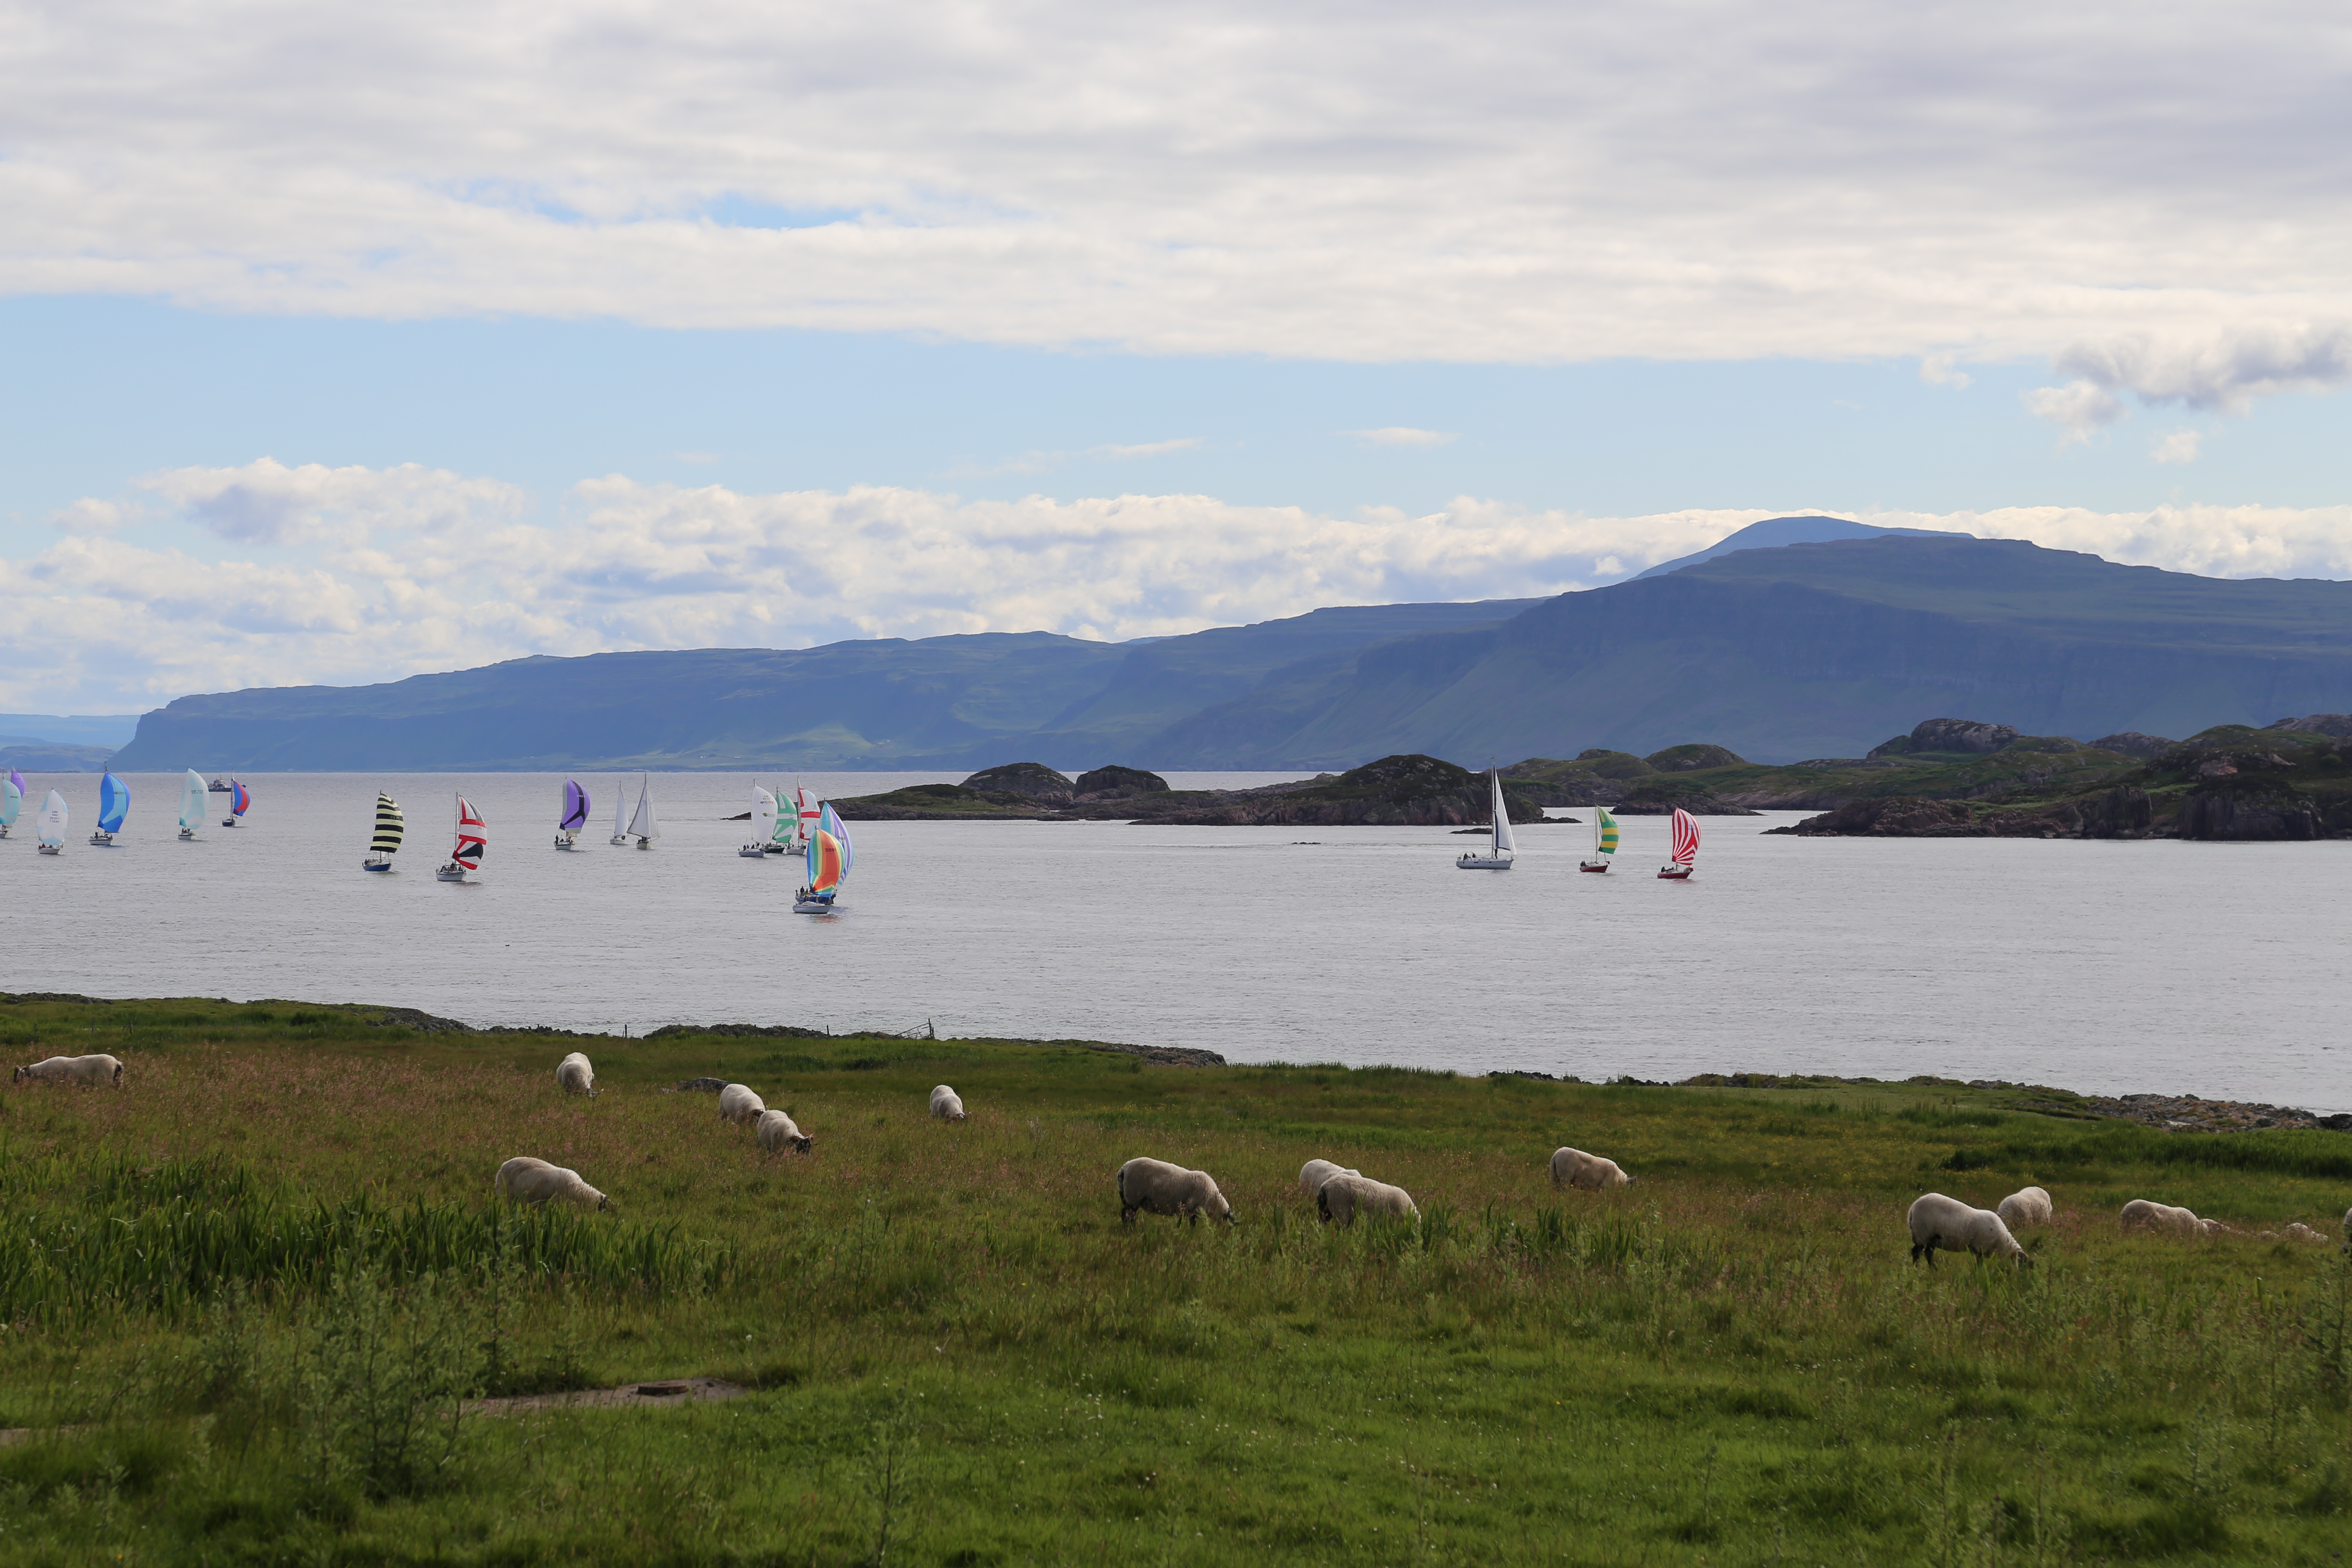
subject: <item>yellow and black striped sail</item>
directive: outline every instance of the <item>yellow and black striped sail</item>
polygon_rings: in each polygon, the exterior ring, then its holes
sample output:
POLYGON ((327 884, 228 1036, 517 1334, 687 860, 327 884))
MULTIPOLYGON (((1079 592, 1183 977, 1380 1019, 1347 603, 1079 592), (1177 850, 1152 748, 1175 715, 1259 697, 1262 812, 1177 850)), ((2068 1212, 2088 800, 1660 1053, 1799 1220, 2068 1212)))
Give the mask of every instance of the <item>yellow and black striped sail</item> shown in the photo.
POLYGON ((373 852, 388 855, 397 851, 404 834, 404 818, 399 805, 387 795, 379 793, 373 837, 371 847, 373 852))

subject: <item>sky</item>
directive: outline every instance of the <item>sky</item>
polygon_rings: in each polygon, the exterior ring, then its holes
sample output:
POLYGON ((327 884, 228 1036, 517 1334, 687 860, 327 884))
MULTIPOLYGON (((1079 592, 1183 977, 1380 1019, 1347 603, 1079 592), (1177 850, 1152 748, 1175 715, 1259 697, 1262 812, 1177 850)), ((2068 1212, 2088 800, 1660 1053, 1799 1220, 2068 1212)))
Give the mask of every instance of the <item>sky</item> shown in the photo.
POLYGON ((2320 5, 1412 5, 729 4, 0 4, 0 642, 12 711, 136 712, 192 690, 382 679, 528 655, 1044 629, 1116 641, 1360 602, 1516 596, 1605 584, 1761 518, 1802 510, 1997 535, 2210 575, 2352 575, 2352 13, 2320 5))

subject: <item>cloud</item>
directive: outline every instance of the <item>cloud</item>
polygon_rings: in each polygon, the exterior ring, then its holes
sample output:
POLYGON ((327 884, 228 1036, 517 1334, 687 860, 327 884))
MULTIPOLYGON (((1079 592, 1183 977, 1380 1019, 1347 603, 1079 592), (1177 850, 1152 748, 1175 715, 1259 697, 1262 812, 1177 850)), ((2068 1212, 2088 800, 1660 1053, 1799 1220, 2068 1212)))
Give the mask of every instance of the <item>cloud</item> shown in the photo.
POLYGON ((144 510, 138 503, 81 498, 53 514, 49 521, 62 531, 77 534, 102 534, 114 532, 141 520, 144 510))
POLYGON ((2202 433, 2199 430, 2183 428, 2165 433, 2151 449, 2151 458, 2157 464, 2183 464, 2195 461, 2200 455, 2202 433))
POLYGON ((2031 414, 2058 425, 2067 432, 2061 444, 2087 441, 2092 435, 2124 416, 2124 406, 2110 392, 2088 380, 2077 380, 2063 386, 2037 388, 2023 395, 2023 403, 2031 414))
POLYGON ((1390 426, 1345 432, 1366 445, 1410 447, 1433 447, 1450 444, 1457 438, 1456 434, 1427 430, 1406 426, 1390 426))
POLYGON ((384 470, 356 467, 331 468, 314 464, 291 468, 268 457, 238 468, 188 468, 160 473, 138 481, 140 487, 181 508, 217 538, 235 543, 286 546, 338 539, 354 540, 386 528, 438 535, 520 515, 530 504, 522 489, 496 479, 471 479, 411 463, 384 470))
POLYGON ((1383 1, 1345 8, 1223 1, 1110 12, 1068 0, 946 13, 908 1, 709 0, 683 26, 633 0, 405 4, 320 13, 296 0, 240 0, 228 26, 215 8, 128 0, 21 12, 0 77, 0 288, 19 293, 124 292, 208 310, 404 318, 527 315, 704 328, 785 326, 1190 353, 1257 353, 1364 361, 1549 362, 1622 357, 2047 356, 2072 345, 2352 321, 2338 151, 2352 136, 2338 37, 2303 5, 2268 3, 2148 17, 2124 0, 1985 10, 1694 0, 1667 8, 1481 0, 1468 12, 1383 1))
POLYGON ((2055 358, 2058 370, 2108 392, 2128 391, 2148 404, 2178 404, 2196 410, 2245 413, 2256 399, 2285 393, 2329 391, 2352 380, 2352 328, 2335 326, 2282 331, 2241 331, 2192 343, 2158 342, 2140 337, 2073 345, 2055 358))
POLYGON ((1955 355, 1948 352, 1939 352, 1922 356, 1918 374, 1923 382, 1932 385, 1947 386, 1956 390, 1964 390, 1972 384, 1972 376, 1954 368, 1955 355))
MULTIPOLYGON (((1279 617, 1332 605, 1539 596, 1608 583, 1801 506, 1596 517, 1464 497, 1429 515, 1376 507, 1347 517, 1181 494, 982 500, 889 487, 757 494, 606 477, 578 484, 552 521, 522 517, 502 482, 423 468, 331 469, 258 464, 157 476, 147 493, 184 497, 178 516, 151 520, 142 541, 178 527, 212 549, 218 498, 235 489, 298 490, 331 521, 292 545, 257 539, 272 558, 214 560, 184 549, 74 532, 24 558, 0 560, 0 655, 20 685, 79 711, 150 706, 190 691, 311 682, 358 684, 531 655, 718 646, 795 647, 845 638, 1042 629, 1112 641, 1279 617)), ((2035 541, 2125 562, 2212 574, 2352 577, 2352 510, 2245 507, 2105 513, 2067 508, 1865 515, 1864 521, 2035 541)))
POLYGON ((1094 458, 1121 460, 1155 457, 1201 447, 1204 443, 1200 437, 1184 437, 1135 445, 1108 445, 1091 448, 1087 455, 1094 458))

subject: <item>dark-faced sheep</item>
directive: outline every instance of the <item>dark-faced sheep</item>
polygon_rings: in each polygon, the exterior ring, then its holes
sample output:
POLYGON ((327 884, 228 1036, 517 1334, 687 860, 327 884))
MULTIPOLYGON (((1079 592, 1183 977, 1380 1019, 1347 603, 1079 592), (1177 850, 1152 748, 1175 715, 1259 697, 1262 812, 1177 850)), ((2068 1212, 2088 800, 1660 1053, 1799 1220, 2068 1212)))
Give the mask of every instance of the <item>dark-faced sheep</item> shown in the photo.
POLYGON ((950 1121, 961 1122, 967 1120, 967 1113, 961 1098, 951 1087, 943 1084, 936 1086, 929 1093, 929 1113, 933 1117, 950 1121))
POLYGON ((797 1153, 809 1153, 814 1141, 800 1131, 792 1118, 785 1112, 774 1110, 763 1110, 757 1120, 756 1131, 760 1147, 766 1152, 788 1147, 797 1153))
POLYGON ((1360 1175, 1360 1172, 1342 1166, 1325 1159, 1318 1158, 1307 1161, 1301 1168, 1298 1180, 1302 1191, 1309 1196, 1313 1196, 1325 1181, 1336 1175, 1360 1175))
POLYGON ((1151 1158, 1137 1158, 1125 1163, 1117 1173, 1116 1182, 1120 1200, 1122 1223, 1132 1224, 1137 1211, 1182 1217, 1194 1225, 1202 1215, 1235 1224, 1229 1204, 1210 1174, 1151 1158))
POLYGON ((2119 1215, 2119 1227, 2126 1232, 2147 1230, 2168 1234, 2200 1236, 2210 1234, 2206 1223, 2186 1207, 2161 1204, 2143 1199, 2133 1199, 2124 1205, 2119 1215))
POLYGON ((533 1157, 519 1157, 504 1162, 495 1177, 495 1188, 499 1197, 527 1205, 539 1205, 556 1200, 584 1208, 601 1210, 612 1207, 610 1198, 586 1183, 576 1172, 533 1157))
POLYGON ((13 1079, 17 1082, 35 1081, 66 1082, 89 1087, 121 1086, 124 1072, 123 1064, 110 1055, 98 1054, 69 1058, 56 1057, 14 1069, 13 1079))
POLYGON ((1554 1187, 1572 1187, 1593 1191, 1623 1186, 1634 1180, 1612 1160, 1591 1154, 1569 1147, 1560 1147, 1551 1157, 1549 1168, 1554 1187))
POLYGON ((719 1092, 718 1109, 721 1119, 738 1125, 756 1123, 766 1109, 761 1097, 747 1086, 738 1083, 730 1083, 719 1092))
POLYGON ((1402 1188, 1356 1174, 1337 1174, 1325 1181, 1317 1190, 1317 1206, 1320 1217, 1343 1228, 1352 1225, 1359 1215, 1410 1220, 1419 1218, 1419 1212, 1410 1194, 1402 1188))
POLYGON ((560 1089, 565 1092, 592 1098, 595 1096, 593 1068, 583 1052, 574 1051, 563 1058, 557 1067, 556 1075, 560 1089))
POLYGON ((2011 1257, 2025 1264, 2032 1261, 1996 1212, 1976 1208, 1940 1194, 1929 1193, 1914 1201, 1906 1216, 1912 1242, 1911 1258, 1915 1263, 1924 1257, 1932 1268, 1936 1250, 1968 1251, 1981 1258, 1989 1257, 2011 1257))

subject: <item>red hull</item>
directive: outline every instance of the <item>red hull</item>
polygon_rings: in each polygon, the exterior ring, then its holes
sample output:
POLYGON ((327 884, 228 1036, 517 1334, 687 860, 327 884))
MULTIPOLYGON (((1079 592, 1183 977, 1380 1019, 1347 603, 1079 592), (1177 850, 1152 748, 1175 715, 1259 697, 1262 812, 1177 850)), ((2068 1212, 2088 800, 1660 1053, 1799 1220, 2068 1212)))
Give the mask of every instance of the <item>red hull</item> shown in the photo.
POLYGON ((1579 869, 1583 872, 1604 874, 1611 868, 1605 864, 1597 865, 1588 864, 1580 864, 1579 869))

